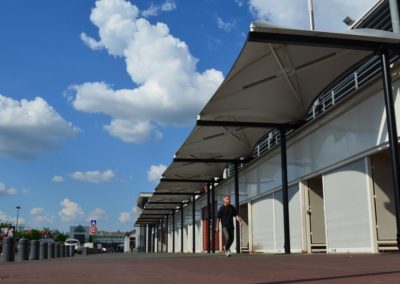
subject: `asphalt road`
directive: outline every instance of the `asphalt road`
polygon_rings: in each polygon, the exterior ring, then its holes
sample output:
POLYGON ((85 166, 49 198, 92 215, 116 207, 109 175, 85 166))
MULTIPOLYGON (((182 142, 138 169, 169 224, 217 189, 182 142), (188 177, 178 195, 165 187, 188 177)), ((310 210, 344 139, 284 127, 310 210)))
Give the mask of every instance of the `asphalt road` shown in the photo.
POLYGON ((9 263, 0 263, 0 283, 135 283, 244 283, 387 283, 400 283, 400 254, 378 254, 374 255, 358 254, 328 255, 324 254, 304 255, 268 255, 262 254, 233 256, 228 258, 223 255, 191 254, 118 254, 79 256, 69 258, 9 263))

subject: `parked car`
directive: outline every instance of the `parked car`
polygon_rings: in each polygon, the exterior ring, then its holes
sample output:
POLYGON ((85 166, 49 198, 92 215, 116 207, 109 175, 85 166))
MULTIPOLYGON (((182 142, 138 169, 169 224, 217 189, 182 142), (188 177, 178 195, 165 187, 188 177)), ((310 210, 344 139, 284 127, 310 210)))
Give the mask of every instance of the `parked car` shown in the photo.
POLYGON ((78 254, 82 253, 83 249, 81 245, 79 240, 75 239, 68 238, 67 240, 66 238, 65 244, 66 246, 70 246, 74 245, 75 247, 75 252, 80 253, 78 254))

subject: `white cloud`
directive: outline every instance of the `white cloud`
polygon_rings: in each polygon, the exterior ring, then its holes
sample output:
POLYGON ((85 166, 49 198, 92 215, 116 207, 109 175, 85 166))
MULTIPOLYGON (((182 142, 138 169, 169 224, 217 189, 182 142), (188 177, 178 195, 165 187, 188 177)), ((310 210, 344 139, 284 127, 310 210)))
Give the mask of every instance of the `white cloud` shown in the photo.
POLYGON ((89 82, 71 87, 75 94, 72 100, 73 107, 80 111, 91 113, 103 113, 110 117, 112 121, 104 127, 109 134, 126 142, 143 142, 151 136, 159 137, 159 125, 185 125, 193 121, 200 110, 224 79, 222 73, 214 69, 208 69, 202 72, 197 71, 197 59, 192 56, 186 43, 171 35, 168 26, 162 23, 152 24, 147 20, 140 17, 138 8, 127 1, 121 0, 99 0, 91 13, 90 18, 92 22, 99 30, 99 41, 111 55, 125 59, 127 71, 133 82, 138 86, 133 89, 114 89, 108 84, 104 82, 89 82))
POLYGON ((89 47, 94 50, 99 50, 103 48, 104 47, 102 43, 94 39, 87 35, 85 34, 87 33, 82 32, 80 35, 81 40, 89 47))
MULTIPOLYGON (((275 24, 286 26, 309 29, 307 1, 279 0, 249 0, 249 7, 256 18, 265 19, 275 24)), ((343 30, 348 27, 341 21, 347 16, 357 19, 363 15, 377 0, 334 0, 328 1, 318 0, 314 0, 314 4, 315 26, 317 30, 343 30)))
POLYGON ((168 12, 176 9, 176 5, 175 1, 171 0, 166 0, 165 2, 160 5, 157 5, 151 4, 149 8, 141 12, 144 17, 158 16, 160 13, 161 12, 168 12))
POLYGON ((235 3, 240 7, 242 7, 244 3, 243 0, 234 0, 235 3))
POLYGON ((131 221, 131 216, 130 212, 121 212, 118 219, 121 223, 127 223, 131 221))
POLYGON ((80 220, 84 217, 84 213, 82 209, 79 205, 79 204, 70 200, 66 198, 59 204, 63 207, 59 213, 60 219, 66 222, 74 220, 80 220))
POLYGON ((78 130, 68 123, 43 99, 38 97, 31 101, 23 99, 19 101, 0 95, 0 154, 6 155, 21 159, 32 159, 42 152, 47 150, 56 148, 59 143, 64 139, 73 137, 78 130))
POLYGON ((158 165, 152 165, 148 171, 147 172, 148 177, 148 181, 152 181, 157 182, 159 181, 162 175, 166 169, 167 168, 166 165, 160 164, 158 165))
POLYGON ((232 31, 232 30, 235 26, 235 22, 233 21, 231 22, 225 21, 220 17, 217 16, 216 19, 217 23, 217 27, 222 30, 228 32, 232 31))
POLYGON ((36 208, 32 208, 29 213, 32 217, 32 223, 36 226, 49 226, 49 225, 54 223, 55 219, 55 216, 51 214, 46 212, 43 208, 37 207, 36 208))
POLYGON ((56 175, 54 177, 53 175, 52 181, 57 183, 61 183, 65 180, 64 179, 62 176, 56 175))
POLYGON ((15 188, 6 186, 5 184, 0 182, 0 198, 3 197, 7 196, 11 196, 16 195, 18 191, 15 188))
MULTIPOLYGON (((16 217, 8 215, 2 211, 0 211, 0 222, 8 222, 15 226, 16 223, 16 217)), ((23 217, 19 216, 18 221, 18 226, 26 224, 25 223, 25 219, 23 217)))
POLYGON ((105 219, 106 211, 100 208, 96 208, 91 212, 87 218, 88 221, 93 220, 97 220, 97 221, 105 219))
POLYGON ((100 171, 87 171, 85 172, 77 171, 71 174, 71 177, 76 180, 87 182, 96 183, 102 183, 111 181, 115 176, 114 172, 111 169, 102 172, 100 171))

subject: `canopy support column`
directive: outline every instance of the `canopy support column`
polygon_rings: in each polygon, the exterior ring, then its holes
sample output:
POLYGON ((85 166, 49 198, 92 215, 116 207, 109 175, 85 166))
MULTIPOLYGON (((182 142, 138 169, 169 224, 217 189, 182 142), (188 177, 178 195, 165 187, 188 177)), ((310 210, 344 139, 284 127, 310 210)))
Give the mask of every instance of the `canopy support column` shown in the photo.
POLYGON ((168 248, 169 250, 168 246, 169 240, 169 215, 167 215, 166 218, 166 235, 165 233, 166 239, 166 251, 164 252, 168 253, 168 248))
POLYGON ((210 254, 211 250, 211 232, 210 228, 211 222, 211 209, 210 205, 211 201, 211 192, 210 194, 211 184, 209 183, 207 183, 207 230, 206 228, 207 236, 207 253, 210 254))
POLYGON ((212 232, 212 253, 215 253, 216 240, 215 235, 216 235, 215 220, 216 215, 215 212, 215 184, 213 180, 211 183, 211 200, 212 208, 211 206, 212 216, 212 220, 211 218, 212 224, 211 228, 212 232))
POLYGON ((150 236, 149 234, 149 224, 146 224, 146 237, 145 252, 148 253, 149 251, 150 236))
POLYGON ((195 241, 195 194, 193 194, 192 199, 192 252, 194 253, 196 252, 195 241))
POLYGON ((152 248, 151 252, 154 253, 155 251, 155 245, 156 233, 155 228, 156 230, 156 226, 157 225, 153 224, 152 229, 152 240, 153 238, 152 244, 152 248))
POLYGON ((389 150, 391 158, 392 168, 392 178, 395 202, 396 220, 397 231, 396 235, 398 248, 400 249, 400 190, 400 165, 399 161, 398 138, 397 130, 395 109, 392 88, 392 79, 390 70, 389 55, 387 50, 382 50, 380 54, 381 55, 382 73, 385 104, 387 124, 387 128, 389 140, 389 150))
MULTIPOLYGON (((237 213, 240 217, 239 194, 239 175, 238 162, 234 163, 234 181, 235 201, 235 205, 237 213)), ((240 247, 241 249, 240 240, 240 224, 236 219, 236 253, 240 254, 240 247)))
POLYGON ((284 246, 285 254, 290 254, 291 249, 290 248, 290 235, 289 212, 289 207, 288 188, 287 165, 287 161, 286 129, 284 128, 280 128, 281 148, 281 161, 282 183, 282 200, 283 204, 284 232, 284 246))
POLYGON ((161 245, 160 243, 161 248, 160 250, 162 254, 164 252, 163 248, 164 240, 164 222, 162 218, 161 223, 161 235, 160 233, 161 237, 160 235, 161 245))
POLYGON ((185 252, 184 251, 184 211, 183 202, 181 205, 181 235, 180 233, 181 241, 181 253, 185 252))
POLYGON ((173 209, 172 216, 172 253, 175 253, 175 212, 173 209))

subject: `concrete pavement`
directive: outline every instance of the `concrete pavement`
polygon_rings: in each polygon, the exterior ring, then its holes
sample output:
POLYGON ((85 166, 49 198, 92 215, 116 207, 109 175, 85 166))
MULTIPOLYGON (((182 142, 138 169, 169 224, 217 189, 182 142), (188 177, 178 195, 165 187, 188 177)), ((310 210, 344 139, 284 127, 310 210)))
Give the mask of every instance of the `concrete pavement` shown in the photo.
POLYGON ((0 283, 149 283, 267 283, 271 284, 286 283, 400 283, 400 254, 379 254, 375 255, 357 254, 329 255, 324 254, 304 255, 272 255, 260 254, 233 256, 229 259, 223 255, 191 254, 121 254, 110 254, 83 256, 77 256, 73 258, 53 259, 49 260, 8 263, 0 263, 0 283))

